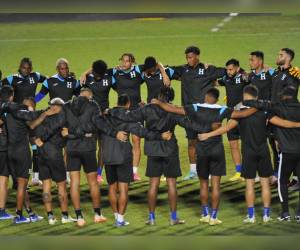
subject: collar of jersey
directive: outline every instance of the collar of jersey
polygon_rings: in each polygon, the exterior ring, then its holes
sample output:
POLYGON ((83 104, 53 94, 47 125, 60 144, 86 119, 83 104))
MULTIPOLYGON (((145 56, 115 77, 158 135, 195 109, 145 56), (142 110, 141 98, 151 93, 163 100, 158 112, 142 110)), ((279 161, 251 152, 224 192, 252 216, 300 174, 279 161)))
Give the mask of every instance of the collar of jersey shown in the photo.
POLYGON ((58 74, 55 74, 53 77, 58 79, 63 82, 66 80, 58 74))

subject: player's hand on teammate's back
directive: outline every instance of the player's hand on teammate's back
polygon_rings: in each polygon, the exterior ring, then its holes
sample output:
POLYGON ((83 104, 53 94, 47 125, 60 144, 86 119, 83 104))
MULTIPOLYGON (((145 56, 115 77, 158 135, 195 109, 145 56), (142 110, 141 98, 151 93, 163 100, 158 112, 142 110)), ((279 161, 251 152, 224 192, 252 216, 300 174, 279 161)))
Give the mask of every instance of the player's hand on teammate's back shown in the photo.
POLYGON ((209 139, 209 137, 207 133, 202 133, 204 134, 198 134, 198 137, 199 141, 204 141, 208 139, 209 139))
POLYGON ((163 133, 162 132, 161 136, 163 140, 169 141, 172 137, 172 132, 168 131, 163 133))
POLYGON ((153 104, 155 104, 159 105, 160 103, 161 102, 157 99, 155 98, 151 100, 152 105, 153 104))
POLYGON ((34 141, 35 143, 38 147, 42 147, 44 143, 43 142, 40 138, 36 138, 34 141))
POLYGON ((51 108, 51 107, 45 111, 45 113, 48 117, 49 116, 59 113, 59 110, 57 109, 51 108))
POLYGON ((128 139, 128 134, 127 133, 123 131, 119 131, 116 136, 117 139, 123 142, 126 142, 128 139))
POLYGON ((64 137, 68 136, 68 128, 64 127, 61 132, 62 136, 64 137))

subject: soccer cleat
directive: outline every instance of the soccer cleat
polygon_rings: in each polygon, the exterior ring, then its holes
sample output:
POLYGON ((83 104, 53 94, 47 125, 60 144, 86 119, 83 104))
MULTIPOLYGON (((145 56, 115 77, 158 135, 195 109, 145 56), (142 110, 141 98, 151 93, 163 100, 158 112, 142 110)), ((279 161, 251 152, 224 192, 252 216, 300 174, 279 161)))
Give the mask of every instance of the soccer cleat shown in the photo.
POLYGON ((295 218, 296 222, 299 223, 300 223, 300 215, 296 215, 295 218))
POLYGON ((241 173, 239 172, 237 172, 228 180, 233 182, 236 181, 243 180, 242 176, 241 178, 241 173))
POLYGON ((147 225, 152 226, 156 225, 155 220, 151 219, 149 220, 148 220, 144 223, 147 225))
POLYGON ((81 227, 85 226, 86 222, 85 222, 84 218, 80 217, 82 218, 78 218, 77 221, 77 226, 81 227))
POLYGON ((185 224, 185 220, 181 220, 177 218, 178 219, 173 220, 175 219, 170 219, 170 224, 171 226, 185 224))
POLYGON ((250 218, 247 214, 247 216, 243 221, 243 223, 252 224, 254 224, 256 222, 255 217, 256 216, 254 216, 250 218))
POLYGON ((104 181, 102 175, 97 175, 97 181, 100 185, 103 184, 104 181))
POLYGON ((204 216, 202 215, 199 221, 199 222, 204 223, 209 223, 210 221, 210 215, 204 216))
POLYGON ((29 216, 30 221, 34 223, 35 222, 37 222, 43 220, 44 218, 38 215, 34 214, 33 214, 29 216))
POLYGON ((197 172, 190 171, 188 175, 187 175, 182 179, 185 181, 191 180, 197 178, 197 172))
POLYGON ((14 219, 14 216, 5 212, 3 212, 0 216, 0 220, 7 220, 14 219))
POLYGON ((209 224, 211 226, 218 225, 222 223, 222 221, 216 218, 215 219, 211 218, 210 217, 209 224))
POLYGON ((265 216, 267 215, 263 216, 263 222, 265 223, 267 223, 273 220, 272 219, 270 216, 265 216))
POLYGON ((107 221, 107 218, 102 215, 95 214, 94 218, 94 222, 97 223, 103 223, 107 221))
POLYGON ((49 216, 48 219, 48 224, 51 225, 55 225, 57 221, 55 217, 53 216, 49 216))
POLYGON ((136 172, 133 177, 134 181, 141 181, 141 178, 136 172))
POLYGON ((128 226, 130 223, 126 221, 116 221, 115 224, 116 227, 121 227, 128 226))
POLYGON ((290 222, 291 220, 291 218, 289 214, 285 215, 282 214, 281 216, 277 217, 277 220, 281 222, 285 221, 290 222))
POLYGON ((30 219, 23 216, 19 216, 17 215, 14 219, 13 223, 15 224, 19 224, 30 223, 31 222, 30 219))
POLYGON ((66 217, 68 216, 63 216, 61 219, 61 223, 64 224, 75 222, 78 220, 75 219, 70 216, 66 217))
POLYGON ((31 182, 31 186, 42 186, 43 185, 41 180, 40 180, 36 178, 32 178, 31 182))

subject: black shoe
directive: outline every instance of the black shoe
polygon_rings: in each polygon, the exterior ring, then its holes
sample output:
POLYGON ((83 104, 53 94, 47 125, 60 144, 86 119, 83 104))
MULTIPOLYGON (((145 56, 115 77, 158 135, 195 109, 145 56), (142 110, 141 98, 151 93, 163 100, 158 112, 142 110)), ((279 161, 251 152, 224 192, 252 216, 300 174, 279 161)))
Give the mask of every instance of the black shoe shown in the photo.
POLYGON ((300 215, 296 215, 295 218, 296 222, 299 223, 300 223, 300 215))
POLYGON ((277 220, 281 222, 283 221, 287 221, 290 222, 291 220, 291 216, 288 214, 280 214, 282 215, 278 217, 277 220))

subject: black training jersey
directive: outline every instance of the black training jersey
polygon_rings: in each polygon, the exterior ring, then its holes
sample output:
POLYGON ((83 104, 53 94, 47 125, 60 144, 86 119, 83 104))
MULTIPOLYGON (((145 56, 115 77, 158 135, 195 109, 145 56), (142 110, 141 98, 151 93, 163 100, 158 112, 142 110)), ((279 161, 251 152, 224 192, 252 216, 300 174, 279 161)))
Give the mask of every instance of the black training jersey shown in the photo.
POLYGON ((116 82, 114 77, 107 74, 105 74, 103 78, 99 79, 95 79, 93 75, 91 73, 89 76, 88 74, 85 84, 85 86, 91 89, 93 93, 93 98, 97 103, 102 111, 103 111, 108 108, 109 108, 109 93, 112 87, 116 82))
MULTIPOLYGON (((280 151, 284 153, 291 153, 300 154, 300 128, 289 128, 275 127, 275 134, 277 139, 279 143, 280 151)), ((297 122, 300 122, 300 103, 296 100, 286 100, 274 105, 270 113, 270 119, 274 116, 278 116, 284 119, 297 122)))
POLYGON ((214 86, 214 81, 218 78, 219 72, 215 66, 210 66, 206 69, 204 64, 200 63, 195 67, 191 67, 187 64, 182 66, 170 67, 174 70, 174 74, 172 78, 177 80, 181 80, 181 94, 182 106, 195 103, 204 103, 204 97, 208 89, 214 86))
POLYGON ((243 97, 243 88, 248 84, 248 80, 246 79, 245 78, 242 72, 238 72, 234 77, 229 77, 226 73, 222 78, 218 80, 219 85, 224 86, 225 86, 226 93, 227 99, 227 106, 232 108, 242 101, 243 97))
MULTIPOLYGON (((4 122, 1 126, 0 124, 0 149, 1 153, 3 151, 7 151, 8 144, 7 139, 7 131, 5 123, 4 122)), ((2 114, 0 118, 3 122, 5 119, 5 115, 7 114, 2 114)))
POLYGON ((118 95, 126 94, 130 97, 131 105, 132 108, 136 108, 141 101, 141 85, 144 81, 143 75, 140 66, 133 66, 130 70, 126 71, 116 69, 112 69, 108 70, 109 75, 113 76, 115 79, 115 84, 113 84, 113 88, 117 91, 118 95))
MULTIPOLYGON (((159 69, 152 75, 148 75, 144 74, 144 77, 147 88, 147 94, 148 92, 147 99, 147 103, 150 103, 153 98, 157 98, 159 93, 160 93, 160 89, 164 86, 163 79, 162 75, 159 69)), ((170 68, 166 68, 165 71, 169 78, 172 79, 173 73, 174 75, 174 70, 170 68)))
POLYGON ((262 70, 261 72, 257 73, 254 72, 256 71, 252 71, 249 75, 249 81, 252 85, 256 86, 259 92, 258 94, 258 98, 261 99, 265 100, 269 100, 271 99, 272 79, 272 75, 274 74, 274 70, 272 69, 270 69, 267 71, 262 70))
MULTIPOLYGON (((267 113, 263 111, 260 110, 255 113, 245 118, 239 119, 237 120, 239 124, 239 129, 241 137, 242 147, 250 147, 256 152, 260 151, 262 147, 263 147, 267 145, 267 113)), ((246 108, 248 107, 242 107, 241 110, 246 108)))
POLYGON ((81 87, 79 81, 74 78, 70 76, 66 78, 61 77, 61 76, 57 74, 53 76, 44 81, 41 89, 40 92, 43 96, 49 93, 49 96, 50 100, 54 98, 58 97, 65 101, 66 102, 70 100, 71 100, 74 95, 78 95, 81 87))
POLYGON ((34 97, 35 95, 38 84, 44 82, 46 79, 46 77, 37 72, 33 72, 26 76, 22 76, 20 73, 9 76, 2 81, 2 85, 9 85, 13 87, 14 91, 14 102, 18 103, 22 103, 24 99, 25 98, 30 97, 34 97))
POLYGON ((300 80, 291 75, 290 76, 289 69, 291 68, 283 69, 278 68, 275 71, 272 78, 272 84, 271 99, 272 103, 279 103, 280 101, 280 96, 282 91, 285 87, 290 86, 294 87, 297 91, 298 94, 299 82, 300 80))
MULTIPOLYGON (((220 122, 225 118, 229 119, 231 117, 232 109, 229 108, 225 106, 221 106, 217 104, 208 104, 204 103, 202 104, 198 103, 196 104, 188 105, 184 107, 187 115, 191 120, 199 124, 205 124, 200 132, 199 130, 198 133, 206 133, 212 131, 212 123, 216 122, 220 122)), ((220 143, 222 142, 222 138, 221 136, 217 136, 215 137, 209 138, 208 140, 204 141, 199 141, 198 143, 199 145, 208 146, 212 146, 216 144, 216 143, 220 143)))

